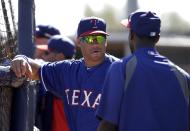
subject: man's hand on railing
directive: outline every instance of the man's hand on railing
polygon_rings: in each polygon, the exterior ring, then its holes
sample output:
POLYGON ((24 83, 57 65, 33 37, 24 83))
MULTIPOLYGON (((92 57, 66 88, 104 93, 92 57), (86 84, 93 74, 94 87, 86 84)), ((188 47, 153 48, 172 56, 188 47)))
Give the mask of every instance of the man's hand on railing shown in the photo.
POLYGON ((5 86, 18 87, 22 85, 26 79, 25 77, 16 77, 15 73, 14 72, 10 70, 10 66, 0 66, 0 87, 5 86))

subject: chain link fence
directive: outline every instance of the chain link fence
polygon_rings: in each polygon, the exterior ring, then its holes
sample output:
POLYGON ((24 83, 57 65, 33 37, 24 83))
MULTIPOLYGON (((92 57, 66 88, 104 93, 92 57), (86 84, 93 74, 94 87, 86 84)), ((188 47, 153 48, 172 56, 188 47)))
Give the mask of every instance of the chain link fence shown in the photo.
MULTIPOLYGON (((0 71, 0 76, 10 77, 8 74, 9 70, 10 71, 8 66, 6 65, 9 65, 10 61, 17 52, 18 49, 16 45, 17 45, 16 36, 17 28, 15 22, 15 16, 14 11, 11 0, 1 0, 0 11, 0 64, 1 68, 0 66, 1 73, 0 71)), ((8 131, 10 130, 11 114, 12 96, 13 92, 11 87, 7 86, 7 83, 10 83, 4 79, 0 79, 0 124, 0 131, 8 131)))

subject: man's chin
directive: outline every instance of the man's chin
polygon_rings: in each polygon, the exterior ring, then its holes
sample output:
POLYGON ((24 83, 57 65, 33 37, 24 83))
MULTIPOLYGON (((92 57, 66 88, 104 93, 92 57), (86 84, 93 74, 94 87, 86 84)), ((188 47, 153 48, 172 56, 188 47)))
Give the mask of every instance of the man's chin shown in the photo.
POLYGON ((99 60, 102 59, 103 56, 102 53, 98 52, 94 53, 92 53, 91 56, 91 58, 95 60, 99 60))

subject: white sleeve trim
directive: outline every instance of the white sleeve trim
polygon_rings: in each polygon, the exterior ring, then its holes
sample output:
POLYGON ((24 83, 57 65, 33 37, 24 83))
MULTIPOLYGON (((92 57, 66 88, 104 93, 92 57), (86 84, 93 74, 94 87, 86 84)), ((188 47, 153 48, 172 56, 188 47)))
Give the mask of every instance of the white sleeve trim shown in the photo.
POLYGON ((48 90, 45 84, 43 77, 43 73, 42 72, 44 65, 41 67, 41 72, 40 73, 41 77, 41 81, 43 86, 45 90, 45 91, 49 91, 48 90))

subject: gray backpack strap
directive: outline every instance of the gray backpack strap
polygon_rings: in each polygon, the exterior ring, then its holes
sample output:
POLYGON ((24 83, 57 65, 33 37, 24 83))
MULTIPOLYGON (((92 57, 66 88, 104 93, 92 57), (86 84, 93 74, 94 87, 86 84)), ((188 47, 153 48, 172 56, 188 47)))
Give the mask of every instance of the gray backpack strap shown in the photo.
POLYGON ((189 91, 187 79, 185 76, 186 72, 185 72, 177 67, 178 66, 172 66, 172 68, 180 84, 180 86, 186 101, 189 106, 189 91))
POLYGON ((137 60, 136 56, 134 56, 127 62, 126 67, 126 76, 125 85, 125 89, 124 89, 126 92, 129 83, 132 77, 134 72, 137 65, 137 60))

